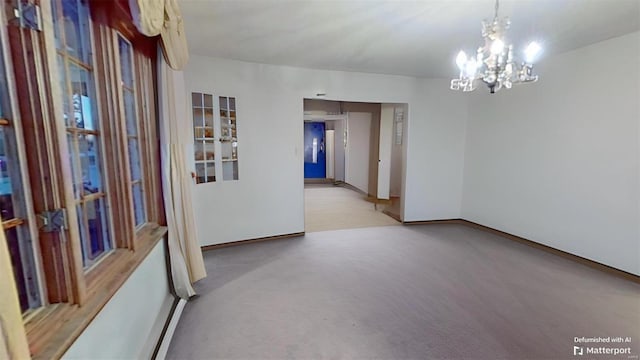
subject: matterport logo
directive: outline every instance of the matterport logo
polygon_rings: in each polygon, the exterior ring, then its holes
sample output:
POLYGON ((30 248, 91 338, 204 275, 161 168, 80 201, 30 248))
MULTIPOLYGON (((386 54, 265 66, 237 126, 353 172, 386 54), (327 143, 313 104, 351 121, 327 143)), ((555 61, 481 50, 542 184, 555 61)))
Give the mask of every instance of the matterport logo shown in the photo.
POLYGON ((627 358, 638 358, 638 356, 632 354, 631 347, 629 346, 632 341, 631 337, 574 337, 573 356, 594 355, 627 355, 627 358), (585 344, 594 345, 592 346, 586 346, 585 344))

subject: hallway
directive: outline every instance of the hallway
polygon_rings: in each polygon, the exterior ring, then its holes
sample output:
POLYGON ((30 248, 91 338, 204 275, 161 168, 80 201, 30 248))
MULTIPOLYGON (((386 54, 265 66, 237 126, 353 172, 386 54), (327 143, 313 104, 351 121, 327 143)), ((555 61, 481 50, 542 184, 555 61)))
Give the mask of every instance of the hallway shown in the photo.
POLYGON ((374 204, 365 200, 365 196, 353 190, 340 186, 336 186, 329 184, 305 184, 305 231, 308 233, 321 231, 368 227, 398 225, 400 223, 389 216, 383 214, 380 207, 376 211, 374 204))

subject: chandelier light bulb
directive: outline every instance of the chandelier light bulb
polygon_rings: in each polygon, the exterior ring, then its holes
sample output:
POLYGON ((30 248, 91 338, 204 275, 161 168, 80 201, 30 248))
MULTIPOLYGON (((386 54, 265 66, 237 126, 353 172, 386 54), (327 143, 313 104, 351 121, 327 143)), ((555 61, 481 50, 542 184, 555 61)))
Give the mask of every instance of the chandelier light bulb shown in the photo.
POLYGON ((526 47, 525 52, 525 58, 526 62, 530 64, 534 62, 536 60, 537 56, 541 51, 542 49, 540 45, 537 42, 533 41, 526 47))
POLYGON ((497 55, 502 53, 504 49, 504 43, 501 39, 497 39, 492 42, 490 50, 493 55, 497 55))
POLYGON ((467 62, 467 57, 464 51, 460 51, 457 56, 456 59, 456 63, 458 67, 461 71, 465 69, 464 68, 467 62))
POLYGON ((471 78, 476 76, 475 75, 478 67, 478 65, 475 59, 470 59, 466 64, 465 72, 466 76, 471 78))

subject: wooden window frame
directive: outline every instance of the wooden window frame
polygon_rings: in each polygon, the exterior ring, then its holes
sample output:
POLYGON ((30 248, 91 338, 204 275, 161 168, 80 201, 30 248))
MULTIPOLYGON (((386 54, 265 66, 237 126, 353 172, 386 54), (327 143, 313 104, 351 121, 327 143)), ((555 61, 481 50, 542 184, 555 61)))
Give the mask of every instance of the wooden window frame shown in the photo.
POLYGON ((60 358, 75 340, 166 233, 160 178, 160 151, 157 133, 156 98, 157 80, 156 63, 157 39, 150 39, 138 33, 133 25, 126 0, 108 1, 88 0, 90 18, 95 115, 99 120, 102 154, 102 183, 110 208, 108 212, 113 249, 88 270, 83 268, 73 189, 65 124, 61 118, 64 94, 59 89, 60 79, 54 35, 51 0, 30 0, 40 2, 44 28, 42 32, 13 27, 9 32, 13 58, 25 53, 34 54, 13 71, 16 77, 19 106, 14 111, 25 114, 25 147, 36 150, 24 158, 30 181, 29 191, 33 194, 33 207, 30 223, 35 224, 34 214, 54 208, 64 208, 67 212, 68 228, 58 232, 38 234, 46 290, 42 296, 47 305, 37 309, 25 317, 25 327, 31 353, 34 358, 60 358), (119 33, 132 44, 132 70, 137 88, 135 92, 136 112, 140 141, 139 145, 144 187, 146 222, 136 229, 132 207, 124 205, 133 203, 130 183, 119 180, 118 174, 129 174, 125 121, 122 116, 123 98, 118 82, 120 71, 117 37, 119 33))
POLYGON ((122 120, 121 135, 125 142, 127 180, 131 196, 130 206, 131 208, 131 218, 133 228, 137 231, 149 222, 148 205, 149 201, 146 198, 146 193, 149 188, 147 184, 148 173, 146 164, 151 163, 150 158, 148 153, 144 152, 146 148, 145 144, 148 136, 146 134, 147 128, 140 123, 145 119, 145 112, 140 106, 146 101, 144 94, 140 94, 141 88, 139 84, 140 78, 142 77, 141 70, 138 66, 139 60, 132 42, 123 34, 118 31, 113 31, 114 44, 114 48, 119 49, 119 41, 121 37, 129 46, 131 53, 130 63, 133 83, 131 87, 125 85, 122 76, 122 61, 119 50, 116 55, 119 65, 117 75, 117 81, 122 88, 120 105, 120 115, 122 120), (134 109, 136 136, 128 135, 128 127, 126 109, 126 103, 124 99, 124 91, 129 91, 133 94, 134 104, 134 109), (140 166, 141 178, 136 180, 132 179, 131 164, 131 157, 129 152, 128 141, 134 137, 137 143, 140 166), (135 224, 135 204, 133 190, 134 183, 140 184, 143 201, 143 220, 141 224, 135 224))

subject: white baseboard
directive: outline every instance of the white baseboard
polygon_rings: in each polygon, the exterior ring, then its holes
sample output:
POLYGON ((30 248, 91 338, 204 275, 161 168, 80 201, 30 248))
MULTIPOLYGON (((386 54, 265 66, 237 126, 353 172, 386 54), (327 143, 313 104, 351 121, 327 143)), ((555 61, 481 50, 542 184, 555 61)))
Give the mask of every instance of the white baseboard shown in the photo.
POLYGON ((162 339, 156 355, 154 359, 157 360, 164 360, 168 351, 170 343, 187 301, 183 299, 179 299, 174 311, 172 313, 166 330, 162 339))

